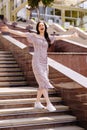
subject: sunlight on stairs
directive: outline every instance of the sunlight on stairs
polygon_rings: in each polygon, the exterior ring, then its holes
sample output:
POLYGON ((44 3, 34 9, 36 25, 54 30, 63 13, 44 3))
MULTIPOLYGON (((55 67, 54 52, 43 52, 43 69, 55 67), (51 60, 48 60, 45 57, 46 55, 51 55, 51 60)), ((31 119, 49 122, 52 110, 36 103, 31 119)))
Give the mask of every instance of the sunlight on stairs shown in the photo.
MULTIPOLYGON (((70 114, 69 106, 64 105, 62 101, 62 99, 59 95, 59 94, 55 89, 49 90, 49 94, 51 102, 54 104, 57 110, 54 112, 50 112, 45 109, 39 110, 41 109, 36 109, 32 106, 34 106, 35 99, 36 101, 37 88, 32 87, 28 86, 26 79, 24 77, 23 73, 19 67, 16 61, 10 52, 4 51, 0 51, 0 130, 32 130, 36 129, 41 130, 84 130, 84 129, 77 126, 77 122, 76 117, 70 114)), ((41 101, 45 106, 46 104, 46 103, 43 97, 42 96, 41 101)))

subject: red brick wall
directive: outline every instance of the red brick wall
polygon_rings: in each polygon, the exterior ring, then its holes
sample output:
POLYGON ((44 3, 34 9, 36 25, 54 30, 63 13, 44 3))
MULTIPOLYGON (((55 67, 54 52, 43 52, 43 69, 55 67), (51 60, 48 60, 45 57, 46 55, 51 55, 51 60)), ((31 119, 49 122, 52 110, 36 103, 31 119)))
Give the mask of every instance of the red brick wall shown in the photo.
POLYGON ((60 53, 50 54, 49 52, 48 56, 57 61, 60 63, 61 63, 66 66, 81 74, 85 76, 87 76, 87 53, 60 53))

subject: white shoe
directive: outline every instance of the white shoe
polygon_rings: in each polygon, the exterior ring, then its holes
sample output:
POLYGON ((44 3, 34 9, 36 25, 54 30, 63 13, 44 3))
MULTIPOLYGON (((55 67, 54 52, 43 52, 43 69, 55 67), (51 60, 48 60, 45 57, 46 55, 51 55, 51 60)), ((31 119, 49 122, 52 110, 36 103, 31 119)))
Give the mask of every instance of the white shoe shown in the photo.
POLYGON ((42 109, 46 107, 44 106, 39 102, 35 102, 34 107, 38 109, 42 109))
POLYGON ((46 110, 49 110, 51 112, 56 111, 56 108, 50 103, 49 103, 46 108, 48 109, 46 110))

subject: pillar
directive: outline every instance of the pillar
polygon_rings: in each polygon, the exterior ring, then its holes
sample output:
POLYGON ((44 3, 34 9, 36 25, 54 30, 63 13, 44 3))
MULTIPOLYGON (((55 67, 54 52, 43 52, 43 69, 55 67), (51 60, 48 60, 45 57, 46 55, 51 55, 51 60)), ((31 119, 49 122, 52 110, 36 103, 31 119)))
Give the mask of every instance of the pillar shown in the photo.
POLYGON ((61 14, 62 26, 64 26, 65 20, 65 10, 63 8, 61 11, 61 14))
POLYGON ((16 15, 15 17, 11 12, 12 10, 14 10, 14 1, 16 0, 9 0, 10 2, 10 13, 11 13, 10 16, 10 21, 14 21, 16 18, 15 19, 16 15))
POLYGON ((26 17, 28 21, 30 17, 30 10, 26 9, 26 17))

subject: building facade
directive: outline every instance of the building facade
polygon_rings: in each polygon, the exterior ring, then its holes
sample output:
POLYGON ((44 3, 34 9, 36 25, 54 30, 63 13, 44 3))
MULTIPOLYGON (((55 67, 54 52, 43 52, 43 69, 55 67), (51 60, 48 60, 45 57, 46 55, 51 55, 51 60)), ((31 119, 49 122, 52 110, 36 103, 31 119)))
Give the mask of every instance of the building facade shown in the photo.
MULTIPOLYGON (((66 26, 66 27, 70 25, 70 24, 73 25, 78 26, 82 26, 86 27, 87 23, 86 25, 87 20, 86 22, 87 16, 87 7, 84 6, 87 2, 84 1, 86 0, 70 0, 72 1, 66 0, 55 0, 55 1, 52 5, 51 7, 47 7, 46 9, 45 20, 50 23, 55 22, 62 25, 62 26, 66 26)), ((16 21, 17 19, 17 17, 22 17, 26 19, 29 19, 29 15, 30 13, 27 9, 26 11, 27 0, 0 0, 0 14, 7 18, 9 22, 10 21, 16 21)), ((39 9, 40 11, 40 19, 44 19, 44 13, 43 8, 41 5, 39 9)), ((37 21, 37 14, 35 9, 32 13, 32 18, 36 19, 37 21)))

